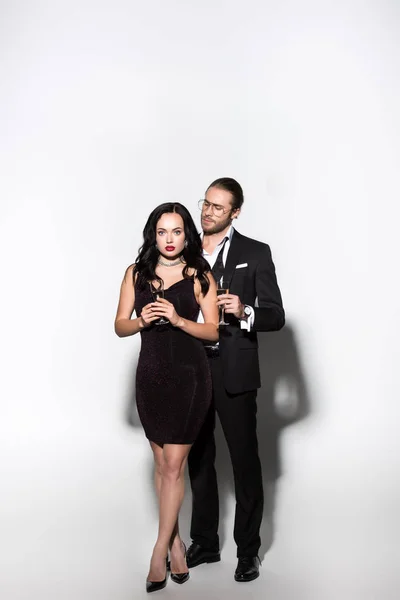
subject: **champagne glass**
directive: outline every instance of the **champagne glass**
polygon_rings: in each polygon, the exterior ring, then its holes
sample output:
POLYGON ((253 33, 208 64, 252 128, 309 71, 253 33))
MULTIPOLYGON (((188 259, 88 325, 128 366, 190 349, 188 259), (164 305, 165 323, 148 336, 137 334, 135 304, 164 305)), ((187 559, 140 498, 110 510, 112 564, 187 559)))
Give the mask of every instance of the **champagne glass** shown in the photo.
MULTIPOLYGON (((229 293, 229 289, 228 282, 222 277, 221 276, 217 289, 217 296, 219 296, 223 294, 227 294, 229 293)), ((220 308, 220 316, 219 325, 227 325, 230 323, 225 322, 224 318, 225 314, 224 306, 223 304, 220 308)))
MULTIPOLYGON (((162 280, 161 280, 158 287, 154 286, 153 282, 149 282, 150 288, 154 301, 156 301, 160 298, 164 298, 164 285, 162 280)), ((161 317, 155 321, 154 322, 155 325, 161 325, 168 324, 169 320, 163 317, 161 317)))

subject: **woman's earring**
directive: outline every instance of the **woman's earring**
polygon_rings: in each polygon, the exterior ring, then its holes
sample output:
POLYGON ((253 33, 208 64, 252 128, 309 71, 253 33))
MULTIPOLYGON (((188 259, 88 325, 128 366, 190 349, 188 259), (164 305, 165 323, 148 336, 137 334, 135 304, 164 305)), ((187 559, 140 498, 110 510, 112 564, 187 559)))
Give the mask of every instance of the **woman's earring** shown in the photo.
POLYGON ((184 245, 185 248, 187 248, 188 244, 188 242, 189 241, 185 240, 184 245))

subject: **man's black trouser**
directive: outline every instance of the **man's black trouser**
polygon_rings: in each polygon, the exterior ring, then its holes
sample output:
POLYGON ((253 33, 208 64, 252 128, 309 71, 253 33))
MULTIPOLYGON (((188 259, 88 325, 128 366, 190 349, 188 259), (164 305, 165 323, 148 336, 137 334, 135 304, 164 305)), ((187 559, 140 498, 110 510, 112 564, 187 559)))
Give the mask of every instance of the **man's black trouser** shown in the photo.
POLYGON ((236 503, 234 538, 237 545, 237 556, 257 556, 260 545, 260 529, 263 511, 263 492, 261 467, 258 452, 258 446, 256 430, 257 394, 256 390, 240 394, 228 394, 223 384, 220 357, 209 358, 213 385, 213 403, 201 431, 190 452, 188 461, 193 501, 191 528, 191 539, 206 549, 219 549, 218 527, 219 511, 217 480, 214 463, 216 450, 214 437, 215 421, 215 413, 217 413, 228 445, 234 476, 236 503))

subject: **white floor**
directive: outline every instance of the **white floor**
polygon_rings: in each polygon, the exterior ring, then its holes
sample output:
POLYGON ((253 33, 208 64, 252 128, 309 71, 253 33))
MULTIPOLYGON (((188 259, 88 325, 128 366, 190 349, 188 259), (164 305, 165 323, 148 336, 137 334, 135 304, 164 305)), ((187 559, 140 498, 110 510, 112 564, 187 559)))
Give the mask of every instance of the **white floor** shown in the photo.
POLYGON ((222 561, 218 564, 201 566, 191 570, 191 579, 180 587, 169 579, 165 589, 150 595, 145 592, 145 580, 147 564, 141 563, 128 569, 121 564, 119 569, 115 562, 96 568, 88 561, 76 569, 65 563, 63 570, 33 573, 27 564, 28 575, 22 570, 18 581, 7 581, 7 574, 2 576, 2 598, 9 600, 49 600, 55 598, 59 600, 136 600, 148 598, 183 598, 193 600, 214 600, 226 599, 233 600, 246 598, 260 600, 265 598, 280 600, 398 600, 399 590, 383 583, 371 588, 369 584, 372 575, 366 572, 364 581, 344 580, 341 574, 337 574, 337 580, 330 582, 311 569, 303 578, 297 578, 283 572, 276 573, 264 563, 259 579, 247 584, 238 584, 233 579, 234 561, 222 561))
MULTIPOLYGON (((145 581, 152 547, 156 534, 157 519, 153 498, 148 448, 129 434, 119 437, 91 441, 85 436, 85 451, 77 442, 64 448, 59 443, 56 454, 42 452, 51 446, 50 440, 39 440, 29 455, 22 453, 21 472, 16 467, 18 460, 14 453, 14 469, 2 494, 2 521, 0 587, 2 600, 137 600, 150 597, 145 591, 145 581)), ((326 512, 318 482, 312 490, 304 475, 300 484, 283 476, 277 501, 275 542, 263 561, 260 579, 247 584, 238 584, 232 579, 237 560, 232 536, 233 512, 232 498, 225 498, 225 510, 221 525, 223 541, 221 563, 192 568, 190 580, 181 587, 169 580, 166 589, 154 594, 157 598, 213 599, 330 600, 398 600, 400 593, 398 570, 399 556, 396 532, 385 526, 385 514, 380 519, 368 520, 364 504, 357 507, 359 518, 348 511, 348 522, 339 512, 341 505, 339 496, 335 499, 340 520, 326 512), (292 488, 297 485, 297 497, 292 488)), ((183 537, 187 542, 191 496, 187 494, 181 516, 183 537)))

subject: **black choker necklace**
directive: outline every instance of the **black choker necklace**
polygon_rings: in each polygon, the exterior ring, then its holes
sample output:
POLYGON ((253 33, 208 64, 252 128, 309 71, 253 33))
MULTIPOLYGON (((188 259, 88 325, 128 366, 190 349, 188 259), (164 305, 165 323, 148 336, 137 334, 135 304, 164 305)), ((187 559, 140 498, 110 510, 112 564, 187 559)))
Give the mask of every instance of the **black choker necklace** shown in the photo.
POLYGON ((176 266, 181 263, 183 262, 181 258, 181 257, 171 262, 166 262, 160 257, 159 256, 158 263, 159 265, 167 267, 171 267, 176 266))

